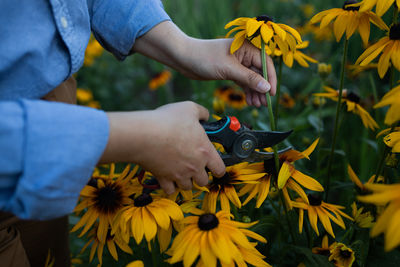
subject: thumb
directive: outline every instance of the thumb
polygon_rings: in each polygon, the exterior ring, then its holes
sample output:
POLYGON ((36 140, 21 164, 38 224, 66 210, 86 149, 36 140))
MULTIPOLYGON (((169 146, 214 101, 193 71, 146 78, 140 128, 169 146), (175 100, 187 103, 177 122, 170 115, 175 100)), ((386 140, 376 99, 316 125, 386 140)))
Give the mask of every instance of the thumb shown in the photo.
POLYGON ((258 73, 246 67, 241 64, 235 64, 235 65, 231 70, 231 76, 234 81, 243 87, 246 87, 255 91, 261 93, 265 94, 271 90, 271 84, 267 81, 258 73))

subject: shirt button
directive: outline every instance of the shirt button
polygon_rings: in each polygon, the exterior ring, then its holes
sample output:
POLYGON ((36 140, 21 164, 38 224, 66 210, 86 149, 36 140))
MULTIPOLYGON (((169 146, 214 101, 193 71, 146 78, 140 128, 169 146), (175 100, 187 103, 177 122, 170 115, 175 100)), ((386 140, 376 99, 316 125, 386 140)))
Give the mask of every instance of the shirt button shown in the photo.
POLYGON ((61 17, 60 19, 62 27, 65 28, 69 27, 68 26, 68 23, 66 18, 65 17, 61 17))

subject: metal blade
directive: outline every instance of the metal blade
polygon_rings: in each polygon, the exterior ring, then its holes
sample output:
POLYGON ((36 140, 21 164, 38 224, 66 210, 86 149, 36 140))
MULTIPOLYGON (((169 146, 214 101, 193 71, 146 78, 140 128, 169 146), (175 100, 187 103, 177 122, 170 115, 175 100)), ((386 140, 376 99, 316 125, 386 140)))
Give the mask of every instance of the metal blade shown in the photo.
MULTIPOLYGON (((274 153, 272 152, 257 151, 253 151, 251 155, 245 160, 248 162, 258 162, 266 160, 271 159, 274 157, 274 153)), ((278 155, 280 155, 290 150, 292 150, 292 147, 288 147, 278 151, 278 155)))
POLYGON ((260 149, 264 148, 271 147, 274 145, 279 143, 288 137, 293 131, 294 130, 291 130, 286 132, 268 131, 252 131, 252 134, 256 137, 257 141, 257 145, 256 148, 260 149))

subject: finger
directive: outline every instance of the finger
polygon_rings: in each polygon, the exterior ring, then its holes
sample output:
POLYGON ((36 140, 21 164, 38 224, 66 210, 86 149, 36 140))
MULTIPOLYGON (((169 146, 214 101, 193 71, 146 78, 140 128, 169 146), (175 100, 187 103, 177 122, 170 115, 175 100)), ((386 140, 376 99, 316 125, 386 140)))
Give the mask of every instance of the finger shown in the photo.
POLYGON ((176 183, 179 188, 185 190, 189 190, 191 189, 193 184, 191 178, 189 177, 185 178, 175 180, 176 183))
POLYGON ((192 177, 195 183, 200 186, 204 186, 208 184, 208 175, 205 169, 200 171, 192 177))
POLYGON ((261 105, 260 99, 259 98, 259 94, 256 92, 252 92, 252 100, 253 104, 257 107, 260 107, 261 105))
POLYGON ((200 105, 195 103, 196 107, 198 111, 198 116, 199 120, 202 120, 207 121, 209 117, 209 111, 204 107, 200 105))
POLYGON ((244 90, 246 97, 246 101, 247 105, 252 106, 251 91, 249 89, 245 88, 244 90))
POLYGON ((273 96, 276 94, 277 81, 276 72, 273 62, 274 61, 270 58, 272 57, 267 56, 267 60, 268 76, 268 80, 271 86, 270 95, 273 96))
POLYGON ((262 105, 264 106, 268 106, 266 98, 266 95, 264 94, 259 94, 259 98, 262 105))
POLYGON ((209 159, 207 163, 207 167, 211 172, 214 176, 218 177, 222 177, 225 173, 226 172, 226 168, 224 163, 221 157, 217 151, 210 142, 210 151, 211 151, 209 159))
POLYGON ((161 178, 156 179, 158 180, 159 184, 166 194, 170 195, 171 194, 175 192, 175 186, 173 182, 169 180, 161 178))
POLYGON ((238 63, 231 66, 229 78, 233 80, 244 87, 247 87, 251 89, 260 93, 266 93, 270 91, 271 87, 271 85, 258 73, 246 67, 239 63, 238 63))

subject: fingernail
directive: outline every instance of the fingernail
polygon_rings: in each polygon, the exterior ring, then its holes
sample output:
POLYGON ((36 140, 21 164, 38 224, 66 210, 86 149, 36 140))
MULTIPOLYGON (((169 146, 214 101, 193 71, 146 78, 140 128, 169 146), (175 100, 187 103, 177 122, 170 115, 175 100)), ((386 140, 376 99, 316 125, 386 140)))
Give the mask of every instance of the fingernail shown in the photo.
POLYGON ((270 91, 271 87, 269 83, 267 81, 263 80, 259 82, 256 89, 261 93, 268 93, 266 92, 270 91))

